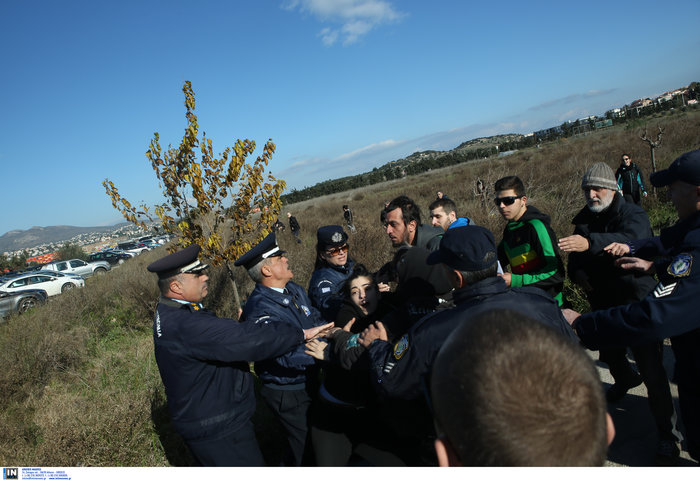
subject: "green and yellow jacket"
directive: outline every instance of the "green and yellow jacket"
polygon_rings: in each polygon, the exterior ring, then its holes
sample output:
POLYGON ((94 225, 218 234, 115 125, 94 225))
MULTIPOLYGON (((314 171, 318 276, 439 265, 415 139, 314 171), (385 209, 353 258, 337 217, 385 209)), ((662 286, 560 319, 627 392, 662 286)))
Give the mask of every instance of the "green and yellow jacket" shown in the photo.
POLYGON ((502 266, 510 266, 512 287, 533 286, 544 290, 557 300, 560 306, 563 304, 563 287, 565 276, 564 266, 557 245, 557 239, 550 225, 550 217, 532 206, 527 206, 525 213, 516 221, 509 222, 504 229, 503 238, 498 247, 498 256, 502 266))

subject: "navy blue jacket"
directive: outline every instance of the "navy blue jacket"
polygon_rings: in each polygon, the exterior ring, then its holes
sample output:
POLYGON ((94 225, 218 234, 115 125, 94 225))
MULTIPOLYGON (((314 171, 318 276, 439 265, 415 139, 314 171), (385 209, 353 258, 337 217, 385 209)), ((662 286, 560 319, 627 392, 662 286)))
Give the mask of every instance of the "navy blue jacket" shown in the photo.
POLYGON ((270 326, 250 323, 242 324, 233 319, 219 318, 195 304, 182 304, 167 298, 160 298, 153 325, 155 357, 166 392, 171 418, 176 429, 186 440, 215 439, 235 431, 250 419, 256 409, 252 375, 249 371, 249 362, 279 355, 303 344, 304 334, 301 329, 281 323, 270 326))
MULTIPOLYGON (((313 307, 304 289, 300 285, 288 281, 286 287, 288 294, 281 293, 258 283, 245 304, 241 318, 241 323, 265 326, 274 331, 278 325, 294 326, 299 329, 308 329, 325 323, 317 309, 313 307)), ((285 386, 290 388, 303 386, 306 381, 306 367, 314 364, 315 359, 304 352, 306 347, 300 343, 296 348, 277 356, 272 356, 264 360, 258 360, 255 364, 255 372, 263 383, 278 387, 285 386)))
POLYGON ((501 277, 492 277, 455 291, 453 297, 456 307, 452 309, 441 310, 424 317, 414 325, 393 346, 387 342, 377 340, 370 345, 369 352, 371 359, 370 374, 375 388, 380 395, 407 400, 419 399, 423 393, 422 382, 429 374, 435 359, 441 347, 449 335, 460 323, 469 321, 478 315, 494 308, 509 309, 524 313, 562 333, 565 337, 574 340, 576 336, 561 313, 556 301, 548 294, 540 289, 532 287, 508 288, 501 277))
POLYGON ((342 304, 343 296, 341 292, 347 278, 352 274, 355 262, 349 258, 344 266, 336 266, 328 264, 324 267, 315 270, 312 274, 309 284, 308 292, 312 305, 320 310, 324 318, 334 320, 342 304))
POLYGON ((700 269, 696 263, 700 258, 700 211, 690 217, 662 231, 658 239, 633 242, 638 246, 637 253, 644 252, 646 258, 650 258, 654 246, 661 257, 654 260, 659 282, 653 291, 639 302, 584 314, 574 323, 574 327, 584 345, 591 349, 613 346, 636 345, 670 337, 676 361, 676 378, 679 385, 700 380, 700 301, 700 269))
POLYGON ((611 243, 616 242, 624 243, 636 239, 646 238, 653 235, 647 214, 642 208, 631 202, 626 202, 620 193, 615 193, 611 205, 601 213, 594 213, 586 206, 575 216, 572 222, 575 226, 574 234, 581 235, 589 241, 590 248, 584 252, 573 252, 569 254, 568 268, 569 276, 575 283, 586 280, 594 289, 586 294, 593 310, 602 309, 641 300, 653 289, 656 282, 652 276, 622 269, 616 266, 614 257, 604 252, 604 248, 611 243))

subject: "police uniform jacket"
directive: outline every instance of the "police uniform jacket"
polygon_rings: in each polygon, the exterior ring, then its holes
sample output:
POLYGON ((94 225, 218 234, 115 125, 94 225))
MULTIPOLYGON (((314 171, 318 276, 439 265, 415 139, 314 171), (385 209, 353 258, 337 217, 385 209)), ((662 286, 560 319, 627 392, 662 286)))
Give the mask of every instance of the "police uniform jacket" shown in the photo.
POLYGON ((695 262, 700 256, 700 211, 662 231, 657 243, 643 241, 636 243, 644 246, 647 256, 653 244, 658 247, 657 252, 662 256, 654 261, 659 281, 654 290, 639 302, 584 314, 575 321, 574 327, 584 345, 592 350, 604 347, 642 344, 670 337, 676 361, 676 379, 679 384, 700 382, 700 318, 700 270, 695 262))
POLYGON ((652 276, 621 269, 615 265, 615 258, 602 250, 609 244, 615 242, 623 243, 636 239, 646 238, 653 235, 646 212, 635 204, 626 201, 619 193, 615 193, 613 200, 609 207, 602 212, 594 213, 586 206, 575 216, 572 222, 575 226, 574 234, 581 235, 589 241, 590 248, 584 252, 573 252, 569 254, 568 271, 572 280, 586 279, 594 290, 587 293, 592 309, 602 309, 641 300, 654 288, 656 282, 652 276))
MULTIPOLYGON (((247 301, 242 313, 241 320, 243 324, 252 324, 265 327, 274 330, 279 325, 293 326, 299 329, 308 329, 325 323, 317 309, 313 307, 304 289, 300 286, 292 282, 288 282, 286 286, 287 293, 282 293, 258 283, 247 301)), ((264 360, 259 359, 255 364, 255 372, 263 383, 276 387, 300 388, 306 383, 306 367, 314 364, 316 359, 305 353, 305 345, 301 344, 284 354, 270 357, 264 360)))
POLYGON ((347 278, 352 274, 355 262, 349 258, 344 266, 338 266, 327 264, 313 272, 310 280, 308 292, 312 305, 321 311, 324 317, 333 321, 342 304, 342 296, 341 292, 347 278))
POLYGON ((154 334, 155 357, 165 388, 172 420, 176 429, 186 440, 215 439, 235 431, 250 419, 256 409, 252 375, 249 371, 249 362, 275 356, 293 349, 304 342, 304 334, 298 327, 280 323, 268 326, 251 323, 244 324, 232 319, 217 317, 194 303, 183 304, 171 299, 160 297, 153 326, 154 334))
POLYGON ((380 395, 407 400, 420 398, 423 392, 423 386, 430 386, 427 379, 435 359, 442 345, 451 332, 462 322, 467 322, 485 311, 496 308, 509 309, 524 313, 562 333, 566 337, 573 340, 575 336, 553 298, 539 288, 525 287, 508 289, 502 277, 492 277, 454 291, 453 297, 456 308, 438 311, 434 314, 426 316, 417 323, 393 345, 383 341, 374 341, 369 348, 371 363, 370 374, 375 388, 380 395))

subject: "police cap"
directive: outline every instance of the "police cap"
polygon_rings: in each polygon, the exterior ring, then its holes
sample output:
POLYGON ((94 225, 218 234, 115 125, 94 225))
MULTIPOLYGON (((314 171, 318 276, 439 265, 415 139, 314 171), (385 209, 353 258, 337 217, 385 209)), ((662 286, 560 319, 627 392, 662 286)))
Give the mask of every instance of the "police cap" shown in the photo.
POLYGON ((272 232, 256 245, 234 262, 234 266, 242 266, 247 269, 249 269, 264 259, 271 257, 281 256, 287 251, 280 250, 276 240, 275 232, 272 232))
POLYGON ((675 159, 668 168, 651 174, 650 179, 651 183, 656 187, 660 187, 669 185, 678 180, 697 186, 700 185, 700 149, 688 152, 675 159))
POLYGON ((438 250, 432 252, 426 260, 428 264, 444 263, 453 269, 461 271, 477 271, 485 269, 495 264, 497 260, 497 255, 491 256, 490 260, 485 260, 486 255, 490 252, 496 253, 496 245, 492 233, 485 227, 471 225, 449 229, 444 233, 438 250))
POLYGON ((347 243, 348 236, 340 225, 328 225, 320 227, 317 231, 317 242, 320 249, 323 250, 342 246, 347 243))
POLYGON ((154 262, 147 266, 148 271, 156 273, 161 279, 165 279, 181 273, 189 273, 196 274, 207 268, 208 264, 201 263, 198 258, 201 248, 198 244, 193 244, 183 249, 168 255, 154 262))

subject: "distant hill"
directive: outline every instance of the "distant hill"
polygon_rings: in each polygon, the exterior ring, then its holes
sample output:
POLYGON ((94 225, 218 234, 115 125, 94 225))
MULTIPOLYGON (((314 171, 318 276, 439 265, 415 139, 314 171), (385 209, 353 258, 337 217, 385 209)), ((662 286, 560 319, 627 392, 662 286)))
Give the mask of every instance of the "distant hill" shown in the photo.
POLYGON ((455 148, 447 151, 438 151, 432 150, 416 152, 404 158, 392 161, 365 173, 324 181, 300 190, 294 189, 289 193, 280 197, 284 204, 289 204, 332 193, 344 191, 389 180, 402 178, 408 175, 414 175, 434 168, 438 168, 478 159, 486 158, 503 152, 526 147, 533 145, 535 141, 533 136, 525 136, 521 134, 503 134, 494 136, 477 138, 464 142, 455 148))
POLYGON ((127 222, 111 226, 86 227, 68 226, 53 226, 43 227, 35 226, 27 230, 14 230, 6 233, 0 237, 0 252, 16 251, 22 249, 29 249, 43 244, 54 243, 61 243, 67 241, 80 234, 99 233, 110 233, 128 224, 127 222))

